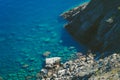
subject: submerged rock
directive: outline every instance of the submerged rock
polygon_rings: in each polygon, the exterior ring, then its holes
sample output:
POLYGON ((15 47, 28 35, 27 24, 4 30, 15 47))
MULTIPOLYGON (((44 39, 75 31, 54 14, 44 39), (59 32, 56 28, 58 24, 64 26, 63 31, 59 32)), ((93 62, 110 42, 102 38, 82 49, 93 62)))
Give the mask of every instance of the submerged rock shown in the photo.
POLYGON ((3 79, 0 75, 0 80, 4 80, 3 79))
POLYGON ((30 58, 29 61, 32 62, 36 60, 34 57, 32 58, 30 58))
POLYGON ((51 42, 51 39, 49 38, 43 38, 43 40, 46 44, 47 43, 51 42))
POLYGON ((25 64, 21 67, 24 68, 28 68, 30 66, 27 64, 25 64))
POLYGON ((43 53, 43 56, 47 57, 52 53, 49 51, 47 51, 43 53))
POLYGON ((33 78, 34 77, 29 75, 25 77, 25 80, 32 80, 33 78))
POLYGON ((88 46, 92 49, 95 50, 104 52, 105 51, 114 51, 119 52, 120 50, 120 44, 119 46, 120 40, 120 10, 119 8, 120 4, 120 0, 110 0, 112 1, 106 0, 91 0, 88 4, 84 9, 80 9, 78 8, 82 6, 77 7, 77 9, 75 8, 66 12, 62 14, 63 17, 69 21, 70 21, 65 27, 67 30, 78 42, 88 46))

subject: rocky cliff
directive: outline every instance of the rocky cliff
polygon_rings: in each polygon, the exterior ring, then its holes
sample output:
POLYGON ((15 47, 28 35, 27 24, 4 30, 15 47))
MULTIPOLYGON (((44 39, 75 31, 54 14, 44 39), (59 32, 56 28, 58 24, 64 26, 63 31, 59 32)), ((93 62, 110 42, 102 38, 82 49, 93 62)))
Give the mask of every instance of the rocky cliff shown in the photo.
POLYGON ((88 3, 84 4, 83 5, 70 10, 60 15, 63 17, 69 21, 69 22, 65 27, 67 30, 78 42, 88 46, 89 47, 94 50, 101 51, 101 52, 108 51, 115 51, 119 52, 120 50, 120 0, 92 0, 88 3))

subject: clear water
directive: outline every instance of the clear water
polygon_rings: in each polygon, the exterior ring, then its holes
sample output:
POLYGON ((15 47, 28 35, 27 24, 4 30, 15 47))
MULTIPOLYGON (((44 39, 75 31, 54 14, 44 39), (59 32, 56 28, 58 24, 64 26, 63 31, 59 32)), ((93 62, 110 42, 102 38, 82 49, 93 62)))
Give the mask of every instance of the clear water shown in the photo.
POLYGON ((62 57, 63 62, 74 57, 73 55, 77 52, 85 52, 86 48, 82 46, 81 46, 71 38, 71 36, 67 33, 63 27, 66 22, 66 21, 62 19, 59 15, 65 11, 73 7, 81 4, 90 0, 0 0, 0 76, 4 77, 7 80, 25 80, 26 75, 27 76, 35 76, 36 73, 40 71, 40 70, 44 64, 45 56, 44 58, 43 53, 47 51, 51 52, 50 56, 48 57, 58 56, 62 57), (24 68, 23 68, 26 64, 27 66, 28 67, 24 68), (76 48, 71 48, 74 47, 76 48))

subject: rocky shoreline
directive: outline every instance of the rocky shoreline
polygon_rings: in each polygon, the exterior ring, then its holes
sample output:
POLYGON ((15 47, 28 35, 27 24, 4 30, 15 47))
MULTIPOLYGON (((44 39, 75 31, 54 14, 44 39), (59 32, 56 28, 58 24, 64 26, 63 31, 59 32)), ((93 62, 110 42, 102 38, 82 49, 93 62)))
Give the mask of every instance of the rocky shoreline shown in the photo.
POLYGON ((69 10, 70 11, 67 11, 61 14, 60 16, 69 21, 70 21, 79 13, 85 9, 88 4, 88 2, 85 3, 79 6, 69 10))
POLYGON ((66 29, 74 39, 80 43, 85 45, 87 46, 94 51, 98 51, 102 53, 103 57, 102 57, 99 59, 97 61, 92 53, 88 53, 88 55, 84 55, 81 53, 77 53, 77 56, 78 58, 74 60, 70 60, 62 64, 60 63, 56 70, 56 67, 50 69, 44 68, 47 72, 46 75, 42 70, 40 73, 42 72, 41 79, 44 80, 120 80, 120 53, 119 55, 120 49, 120 44, 119 46, 120 40, 120 35, 119 37, 120 31, 120 0, 110 0, 112 1, 106 0, 92 0, 88 3, 83 4, 68 11, 67 11, 60 15, 61 16, 65 19, 69 21, 65 26, 66 29), (51 77, 47 76, 49 75, 49 70, 53 70, 53 72, 51 72, 51 77), (114 53, 106 55, 107 52, 116 52, 118 53, 114 53))
POLYGON ((36 75, 37 80, 120 80, 120 54, 115 53, 107 57, 99 59, 100 60, 95 60, 94 55, 92 53, 88 53, 88 55, 83 55, 82 53, 78 53, 76 54, 77 58, 78 59, 72 60, 70 60, 64 63, 62 63, 60 62, 61 58, 60 57, 46 58, 46 64, 44 68, 39 72, 36 75))

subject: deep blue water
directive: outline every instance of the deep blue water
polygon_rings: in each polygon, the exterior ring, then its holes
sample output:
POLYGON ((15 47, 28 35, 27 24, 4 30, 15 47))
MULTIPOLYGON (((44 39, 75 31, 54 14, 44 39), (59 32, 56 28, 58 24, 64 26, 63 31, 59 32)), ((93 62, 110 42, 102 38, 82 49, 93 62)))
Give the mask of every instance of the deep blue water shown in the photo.
POLYGON ((59 15, 65 11, 70 9, 71 8, 81 4, 90 0, 0 0, 0 76, 2 76, 7 80, 17 80, 24 80, 24 76, 25 77, 29 75, 35 75, 37 71, 38 73, 44 64, 45 57, 43 57, 43 53, 47 51, 51 52, 50 56, 48 57, 58 56, 62 57, 63 62, 74 57, 72 56, 77 52, 85 52, 86 48, 83 46, 81 46, 71 38, 71 36, 67 33, 63 27, 66 22, 66 21, 62 19, 59 15), (29 66, 27 68, 23 68, 24 64, 29 66), (71 47, 75 47, 74 49, 72 48, 71 50, 71 47))

